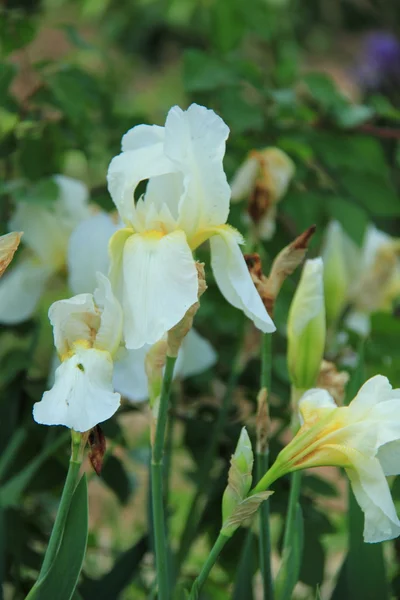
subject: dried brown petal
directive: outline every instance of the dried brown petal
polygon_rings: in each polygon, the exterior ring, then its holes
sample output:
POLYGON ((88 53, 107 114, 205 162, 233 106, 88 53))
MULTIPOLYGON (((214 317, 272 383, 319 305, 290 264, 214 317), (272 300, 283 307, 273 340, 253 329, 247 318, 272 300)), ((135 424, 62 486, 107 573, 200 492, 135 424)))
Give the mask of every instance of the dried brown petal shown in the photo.
POLYGON ((257 405, 256 428, 257 450, 257 454, 265 454, 268 450, 268 443, 270 423, 268 401, 268 390, 264 386, 260 391, 257 397, 257 405))
POLYGON ((316 387, 322 388, 327 390, 338 404, 342 404, 345 396, 345 389, 350 377, 349 373, 345 371, 338 371, 335 364, 331 362, 323 360, 321 364, 320 372, 318 378, 316 387))
POLYGON ((13 258, 14 255, 20 243, 21 237, 24 234, 21 232, 12 232, 2 236, 0 236, 0 277, 1 277, 13 258))
POLYGON ((106 451, 106 439, 102 430, 100 426, 96 425, 89 433, 88 444, 89 442, 90 450, 88 456, 93 468, 98 476, 100 475, 102 469, 104 456, 106 451))

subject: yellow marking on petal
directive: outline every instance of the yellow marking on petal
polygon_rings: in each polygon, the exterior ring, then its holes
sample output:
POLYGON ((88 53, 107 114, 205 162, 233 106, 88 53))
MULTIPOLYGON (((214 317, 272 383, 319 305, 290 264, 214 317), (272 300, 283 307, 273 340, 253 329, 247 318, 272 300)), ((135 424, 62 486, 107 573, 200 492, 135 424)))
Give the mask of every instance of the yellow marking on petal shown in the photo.
POLYGON ((60 359, 62 363, 63 362, 68 359, 72 357, 76 352, 77 349, 90 349, 92 348, 92 344, 88 340, 80 339, 81 340, 74 341, 70 349, 66 352, 60 355, 60 359))
POLYGON ((151 240, 158 241, 166 235, 166 231, 164 231, 156 230, 152 229, 139 234, 140 235, 144 238, 151 240))
POLYGON ((202 244, 213 236, 216 235, 222 235, 226 234, 235 236, 238 244, 243 243, 243 238, 239 231, 227 224, 216 226, 208 228, 204 228, 199 230, 193 235, 188 238, 188 243, 192 251, 193 251, 202 244))

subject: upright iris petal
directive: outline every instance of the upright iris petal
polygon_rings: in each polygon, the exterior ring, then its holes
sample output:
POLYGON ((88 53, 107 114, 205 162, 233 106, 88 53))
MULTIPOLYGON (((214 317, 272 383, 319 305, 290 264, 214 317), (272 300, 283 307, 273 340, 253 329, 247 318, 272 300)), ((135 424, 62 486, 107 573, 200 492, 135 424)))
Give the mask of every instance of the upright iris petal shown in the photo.
POLYGON ((170 110, 164 127, 140 125, 129 131, 122 139, 122 153, 111 161, 108 173, 109 191, 126 227, 115 234, 110 243, 111 266, 110 277, 113 287, 123 306, 125 318, 124 333, 127 347, 131 349, 139 348, 147 343, 153 344, 182 319, 187 310, 197 299, 197 278, 193 250, 210 238, 214 273, 218 284, 228 301, 245 312, 263 332, 272 332, 275 328, 260 299, 249 274, 238 246, 242 236, 225 225, 229 212, 230 189, 222 165, 229 128, 214 112, 193 103, 186 112, 175 106, 170 110), (145 196, 135 203, 134 192, 139 182, 147 179, 148 183, 145 196), (221 264, 225 256, 228 260, 227 274, 221 264), (133 281, 132 276, 134 269, 137 274, 133 281), (216 241, 221 235, 221 243, 216 241))

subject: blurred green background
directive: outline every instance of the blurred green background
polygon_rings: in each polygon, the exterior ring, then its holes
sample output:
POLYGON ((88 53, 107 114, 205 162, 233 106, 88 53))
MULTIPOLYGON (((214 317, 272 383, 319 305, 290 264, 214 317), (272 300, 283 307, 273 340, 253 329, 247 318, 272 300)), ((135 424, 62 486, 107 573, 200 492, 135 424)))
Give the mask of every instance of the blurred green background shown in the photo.
MULTIPOLYGON (((184 109, 193 101, 214 109, 230 127, 225 166, 229 181, 249 151, 275 145, 288 153, 296 165, 296 175, 279 208, 276 234, 259 248, 266 270, 279 250, 310 225, 317 224, 309 256, 317 256, 326 224, 334 217, 359 247, 370 221, 396 238, 400 232, 400 41, 400 3, 396 0, 161 0, 5 0, 0 9, 0 233, 5 233, 16 201, 50 204, 58 194, 50 176, 60 172, 83 181, 89 187, 92 201, 107 210, 114 210, 105 184, 108 162, 119 152, 121 136, 134 125, 147 122, 163 125, 168 108, 177 103, 184 109)), ((0 600, 22 600, 35 580, 62 487, 68 460, 68 434, 60 428, 43 428, 32 422, 31 409, 46 388, 53 347, 46 311, 53 300, 70 295, 62 271, 53 280, 34 318, 19 325, 0 328, 0 579, 0 600)), ((229 460, 243 423, 253 431, 260 365, 257 356, 257 336, 236 310, 226 304, 208 273, 208 288, 196 319, 196 327, 213 345, 219 356, 217 365, 206 373, 175 384, 173 455, 169 490, 171 535, 175 546, 183 530, 189 504, 199 480, 199 469, 227 387, 232 393, 231 409, 218 438, 216 462, 203 490, 210 493, 182 573, 184 582, 193 579, 220 527, 220 497, 225 485, 229 460), (239 373, 233 382, 231 370, 243 330, 246 341, 239 373)), ((148 433, 146 405, 127 405, 104 427, 109 449, 101 478, 90 472, 90 531, 89 546, 79 593, 84 600, 150 599, 153 578, 147 497, 148 433)), ((384 544, 387 574, 382 573, 381 554, 367 563, 359 548, 359 561, 352 572, 360 584, 357 595, 335 585, 347 550, 345 484, 339 471, 328 470, 305 475, 302 504, 306 525, 305 548, 296 599, 321 598, 400 598, 400 544, 384 544)), ((279 330, 274 336, 272 417, 273 423, 272 456, 282 447, 289 419, 289 381, 286 366, 285 322, 298 274, 286 281, 274 316, 279 330)), ((366 375, 386 374, 394 386, 400 386, 399 308, 395 302, 392 312, 373 315, 371 335, 363 345, 366 375)), ((257 568, 256 554, 249 565, 240 560, 246 531, 241 530, 225 550, 205 589, 204 599, 261 599, 260 590, 240 587, 257 568)), ((275 567, 278 561, 289 483, 283 478, 271 500, 275 567)), ((243 202, 232 206, 230 222, 245 234, 243 202)), ((359 338, 351 333, 348 353, 360 346, 359 338)), ((200 249, 199 258, 208 261, 208 250, 200 249)), ((393 493, 400 500, 400 486, 395 482, 393 493)))

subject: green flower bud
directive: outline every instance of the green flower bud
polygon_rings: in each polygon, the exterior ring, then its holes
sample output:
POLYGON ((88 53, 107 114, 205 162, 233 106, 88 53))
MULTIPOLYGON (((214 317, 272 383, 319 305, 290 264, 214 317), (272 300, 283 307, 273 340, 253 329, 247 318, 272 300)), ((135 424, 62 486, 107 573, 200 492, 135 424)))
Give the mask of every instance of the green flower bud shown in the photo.
POLYGON ((326 316, 328 324, 334 323, 340 316, 348 300, 352 274, 356 270, 355 265, 358 261, 359 252, 356 246, 343 230, 340 224, 336 221, 332 221, 328 226, 322 251, 322 255, 324 266, 324 287, 326 316))
POLYGON ((249 437, 245 427, 243 426, 235 452, 231 459, 231 465, 228 477, 228 485, 224 493, 222 501, 222 519, 224 524, 232 515, 239 503, 245 499, 251 487, 252 481, 253 453, 249 437))
POLYGON ((288 341, 288 369, 293 386, 298 389, 309 389, 315 386, 319 373, 325 345, 326 328, 323 279, 323 263, 321 258, 307 260, 304 266, 301 278, 290 308, 287 327, 288 341))

